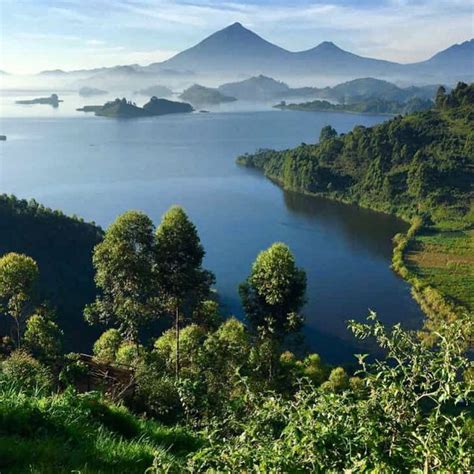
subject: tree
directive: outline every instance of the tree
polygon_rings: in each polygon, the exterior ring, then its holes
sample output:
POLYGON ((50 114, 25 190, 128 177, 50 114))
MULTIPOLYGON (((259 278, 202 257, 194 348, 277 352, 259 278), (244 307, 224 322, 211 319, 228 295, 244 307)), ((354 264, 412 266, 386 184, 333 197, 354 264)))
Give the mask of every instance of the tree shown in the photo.
POLYGON ((139 329, 151 320, 159 315, 159 307, 157 287, 153 272, 155 255, 154 227, 150 219, 143 213, 136 211, 129 211, 119 216, 116 220, 107 230, 103 241, 94 248, 93 262, 96 272, 95 278, 96 284, 101 291, 95 302, 85 308, 85 319, 91 323, 99 322, 115 324, 123 336, 128 340, 138 344, 139 329))
POLYGON ((180 369, 180 361, 179 338, 181 319, 186 310, 192 311, 198 303, 207 298, 210 292, 210 287, 214 281, 214 274, 202 268, 202 263, 205 253, 194 225, 189 219, 182 208, 174 206, 164 215, 156 233, 157 255, 156 273, 162 293, 166 301, 166 306, 174 319, 174 323, 176 338, 176 350, 175 373, 178 378, 180 369))
POLYGON ((446 101, 446 90, 444 86, 440 86, 437 91, 436 95, 435 100, 436 107, 441 108, 445 105, 446 101))
POLYGON ((21 341, 21 331, 23 322, 27 317, 31 310, 33 296, 39 273, 37 264, 32 258, 22 254, 12 253, 8 253, 0 259, 0 310, 14 319, 16 330, 16 346, 20 349, 21 341))
POLYGON ((319 139, 319 143, 321 143, 327 140, 337 137, 337 132, 332 126, 328 125, 325 125, 321 130, 319 139))
POLYGON ((26 349, 37 359, 44 362, 50 362, 55 360, 61 355, 62 347, 62 339, 63 333, 54 320, 52 311, 45 307, 40 307, 33 315, 29 317, 26 323, 26 328, 24 336, 24 344, 26 349))
MULTIPOLYGON (((302 320, 298 313, 305 303, 306 275, 304 271, 296 266, 295 260, 288 246, 282 243, 276 243, 258 255, 252 267, 251 275, 240 286, 239 291, 247 318, 256 333, 262 338, 270 341, 274 349, 281 343, 285 336, 289 333, 296 330, 301 326, 302 320)), ((269 374, 271 379, 273 372, 273 365, 270 360, 269 374)))

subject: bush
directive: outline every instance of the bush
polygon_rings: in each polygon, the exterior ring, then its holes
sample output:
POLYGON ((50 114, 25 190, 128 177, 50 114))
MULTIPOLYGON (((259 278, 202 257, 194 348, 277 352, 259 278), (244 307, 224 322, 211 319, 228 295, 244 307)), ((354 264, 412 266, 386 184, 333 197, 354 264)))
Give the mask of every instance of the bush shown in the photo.
POLYGON ((62 349, 62 339, 63 333, 47 313, 42 312, 33 315, 27 320, 24 338, 24 347, 36 358, 44 362, 52 362, 56 360, 60 357, 62 349))
POLYGON ((2 363, 1 368, 0 380, 5 383, 16 388, 16 389, 30 393, 36 390, 46 391, 51 390, 53 379, 51 372, 47 368, 25 351, 21 350, 15 350, 11 356, 2 363))
POLYGON ((117 352, 119 348, 123 341, 122 337, 117 329, 110 329, 105 331, 94 344, 93 349, 93 353, 96 358, 102 362, 107 363, 111 363, 116 361, 117 352))

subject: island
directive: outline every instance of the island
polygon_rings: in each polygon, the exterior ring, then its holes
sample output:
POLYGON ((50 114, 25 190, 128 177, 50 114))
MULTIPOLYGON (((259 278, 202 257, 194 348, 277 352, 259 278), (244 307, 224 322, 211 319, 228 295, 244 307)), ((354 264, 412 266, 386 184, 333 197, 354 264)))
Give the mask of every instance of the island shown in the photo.
POLYGON ((124 98, 120 99, 118 98, 113 101, 108 102, 103 105, 87 105, 75 110, 88 113, 92 112, 97 116, 116 118, 132 118, 157 116, 175 113, 188 113, 194 111, 193 107, 188 103, 179 102, 162 99, 153 96, 143 107, 139 107, 135 103, 124 98))
POLYGON ((77 108, 76 111, 79 111, 87 113, 96 112, 100 110, 104 106, 100 105, 87 105, 80 108, 77 108))
POLYGON ((217 105, 222 103, 226 103, 233 102, 237 100, 235 97, 223 94, 217 89, 205 87, 198 84, 194 84, 183 92, 180 96, 180 98, 195 105, 217 105))
POLYGON ((148 103, 147 103, 142 107, 148 114, 153 116, 169 114, 178 113, 189 113, 194 111, 194 108, 189 103, 183 102, 171 101, 166 99, 158 98, 153 96, 148 103))
POLYGON ((113 101, 107 102, 103 106, 99 108, 94 111, 96 116, 110 117, 121 118, 128 118, 145 117, 151 115, 143 109, 139 107, 133 102, 129 101, 125 98, 121 99, 118 98, 113 101))
POLYGON ((0 141, 5 141, 7 140, 7 136, 5 135, 0 135, 0 141))
POLYGON ((85 97, 89 97, 102 95, 106 95, 108 92, 104 90, 96 88, 90 87, 82 87, 78 92, 80 96, 85 97))
POLYGON ((18 100, 14 103, 24 105, 42 104, 45 104, 50 105, 54 107, 58 107, 59 103, 64 101, 59 99, 58 95, 56 94, 51 94, 51 96, 47 97, 39 98, 24 100, 18 100))
POLYGON ((337 104, 324 100, 317 100, 301 103, 293 103, 287 104, 284 100, 273 107, 283 110, 292 110, 312 112, 341 112, 371 114, 384 114, 391 115, 411 113, 429 109, 433 106, 433 102, 428 99, 423 99, 417 97, 404 102, 394 100, 374 99, 369 99, 347 104, 337 104))

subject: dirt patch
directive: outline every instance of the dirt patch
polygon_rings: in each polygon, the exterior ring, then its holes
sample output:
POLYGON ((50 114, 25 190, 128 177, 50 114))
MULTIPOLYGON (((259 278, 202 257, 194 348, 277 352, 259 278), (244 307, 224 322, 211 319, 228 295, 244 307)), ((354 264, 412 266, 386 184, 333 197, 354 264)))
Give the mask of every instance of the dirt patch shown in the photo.
POLYGON ((409 264, 413 264, 421 267, 440 268, 448 268, 452 266, 463 265, 474 265, 474 256, 468 255, 458 255, 440 252, 428 252, 420 250, 422 251, 417 251, 407 252, 406 259, 409 264))

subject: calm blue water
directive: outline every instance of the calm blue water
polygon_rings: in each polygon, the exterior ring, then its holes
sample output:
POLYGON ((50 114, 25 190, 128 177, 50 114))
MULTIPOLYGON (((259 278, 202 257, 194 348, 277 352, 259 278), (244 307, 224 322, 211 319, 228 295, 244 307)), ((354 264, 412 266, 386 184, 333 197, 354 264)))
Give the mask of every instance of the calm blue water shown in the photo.
POLYGON ((48 116, 33 117, 29 108, 25 116, 7 117, 4 111, 0 120, 0 133, 8 135, 8 141, 0 144, 0 190, 24 198, 33 197, 45 205, 92 220, 105 227, 120 213, 129 209, 142 209, 158 223, 162 214, 173 204, 182 205, 196 224, 207 253, 205 265, 217 275, 217 286, 227 313, 241 315, 237 286, 246 276, 257 253, 276 241, 287 242, 308 275, 308 303, 305 308, 307 344, 327 359, 334 362, 350 360, 355 348, 349 346, 345 321, 352 318, 363 319, 370 308, 377 311, 383 321, 390 323, 401 321, 411 325, 420 321, 421 313, 410 296, 408 286, 390 271, 391 237, 405 228, 405 224, 392 217, 328 201, 286 193, 255 172, 235 165, 236 156, 262 147, 283 148, 316 141, 322 127, 329 123, 340 132, 346 132, 356 124, 371 125, 383 120, 382 117, 343 114, 284 112, 270 110, 169 116, 146 119, 116 120, 48 110, 48 116))

